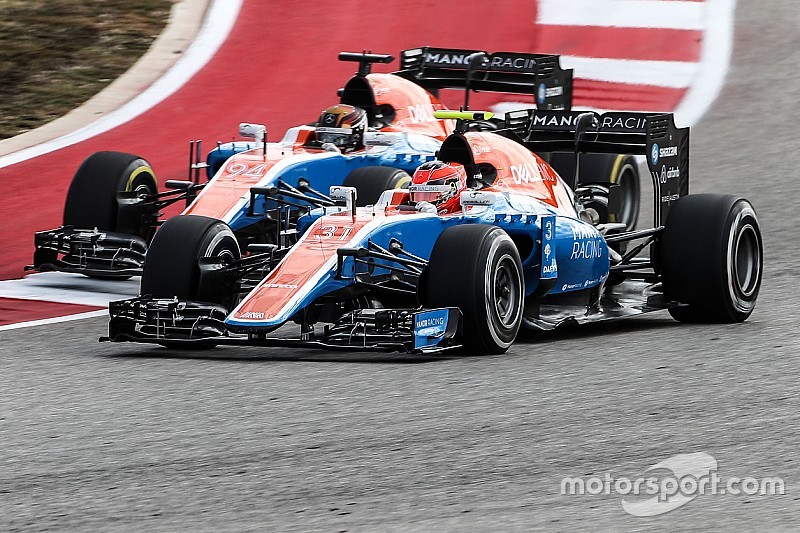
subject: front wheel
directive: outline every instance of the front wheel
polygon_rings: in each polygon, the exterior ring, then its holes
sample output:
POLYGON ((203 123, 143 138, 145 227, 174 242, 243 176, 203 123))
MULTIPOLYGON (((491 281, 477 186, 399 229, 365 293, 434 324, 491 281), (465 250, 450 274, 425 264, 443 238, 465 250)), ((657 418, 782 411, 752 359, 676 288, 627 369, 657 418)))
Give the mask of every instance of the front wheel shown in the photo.
POLYGON ((660 244, 663 285, 666 298, 684 305, 670 309, 672 316, 681 322, 704 322, 719 323, 742 322, 752 313, 761 284, 763 265, 763 243, 757 216, 751 204, 746 200, 735 196, 712 194, 697 194, 682 197, 671 207, 660 244))
POLYGON ((466 349, 478 354, 501 354, 508 349, 516 337, 522 321, 524 301, 524 281, 519 253, 511 238, 500 228, 488 225, 470 224, 448 228, 440 235, 435 244, 423 279, 424 287, 424 304, 429 307, 457 307, 462 311, 464 343, 466 349))
POLYGON ((224 222, 208 217, 192 215, 181 215, 167 220, 157 232, 147 253, 142 274, 140 291, 141 295, 149 295, 155 298, 173 298, 219 304, 229 309, 235 304, 235 293, 227 287, 210 284, 201 276, 201 261, 209 259, 224 265, 240 259, 240 252, 237 241, 232 231, 224 222))
POLYGON ((77 228, 90 229, 96 228, 112 232, 131 234, 149 241, 155 229, 155 224, 150 221, 154 213, 148 213, 145 209, 130 205, 130 202, 120 201, 125 194, 132 194, 141 198, 157 193, 157 185, 154 173, 148 162, 136 155, 120 152, 105 151, 92 154, 82 163, 73 178, 68 191, 64 208, 63 223, 77 228))

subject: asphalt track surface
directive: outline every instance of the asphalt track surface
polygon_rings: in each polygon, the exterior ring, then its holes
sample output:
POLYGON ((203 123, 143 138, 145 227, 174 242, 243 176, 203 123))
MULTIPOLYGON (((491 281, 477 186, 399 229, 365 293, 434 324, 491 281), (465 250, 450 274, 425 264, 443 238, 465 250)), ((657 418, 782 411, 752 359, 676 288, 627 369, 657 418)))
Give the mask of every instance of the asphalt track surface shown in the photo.
POLYGON ((239 348, 192 353, 137 346, 97 344, 106 322, 94 319, 2 332, 0 348, 0 530, 364 530, 718 530, 723 528, 785 530, 798 528, 798 386, 796 248, 797 144, 800 91, 800 4, 784 1, 738 3, 734 62, 721 98, 692 133, 692 192, 723 190, 750 197, 758 211, 765 239, 765 277, 756 311, 745 324, 685 326, 660 313, 609 326, 595 326, 549 335, 525 336, 504 356, 418 359, 239 348), (678 510, 652 518, 635 518, 622 511, 619 496, 561 496, 560 483, 564 476, 614 475, 634 478, 667 456, 704 451, 718 460, 720 476, 782 477, 786 482, 786 496, 701 496, 678 510))

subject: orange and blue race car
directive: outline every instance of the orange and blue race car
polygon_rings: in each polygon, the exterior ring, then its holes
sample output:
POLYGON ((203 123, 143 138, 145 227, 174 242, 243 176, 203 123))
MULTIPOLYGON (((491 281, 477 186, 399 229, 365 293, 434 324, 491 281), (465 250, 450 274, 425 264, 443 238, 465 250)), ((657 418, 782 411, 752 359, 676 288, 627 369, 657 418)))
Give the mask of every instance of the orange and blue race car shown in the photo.
MULTIPOLYGON (((359 63, 358 72, 339 90, 340 104, 323 112, 318 123, 290 128, 279 142, 268 142, 266 125, 241 123, 240 134, 248 140, 219 144, 203 160, 200 143, 191 143, 188 180, 166 180, 166 192, 159 192, 154 171, 144 157, 120 152, 98 152, 88 157, 75 174, 66 198, 62 228, 36 233, 32 270, 76 272, 102 278, 124 278, 141 274, 145 256, 159 225, 162 209, 177 202, 186 202, 183 215, 199 215, 221 220, 232 229, 242 250, 250 244, 289 244, 295 240, 297 220, 309 209, 334 204, 327 192, 332 184, 357 188, 359 205, 374 203, 385 189, 405 186, 419 163, 433 159, 443 140, 453 131, 454 120, 436 120, 433 113, 446 109, 437 96, 441 90, 455 89, 464 92, 464 108, 469 106, 470 94, 479 91, 525 94, 541 109, 571 109, 572 71, 561 69, 557 56, 507 52, 488 53, 484 51, 422 47, 401 52, 399 71, 373 74, 372 65, 393 62, 391 55, 341 52, 339 59, 359 63), (343 115, 353 107, 367 116, 365 121, 354 122, 343 115), (353 144, 336 142, 350 138, 353 144)), ((639 207, 639 174, 634 160, 628 155, 582 155, 578 182, 592 184, 593 202, 603 221, 622 222, 631 230, 635 225, 639 207)), ((555 167, 575 165, 572 158, 557 151, 547 156, 555 167)), ((502 120, 472 121, 472 129, 492 130, 502 126, 502 120)))
MULTIPOLYGON (((439 111, 436 116, 457 121, 456 130, 441 144, 436 161, 420 165, 407 190, 386 190, 373 205, 359 206, 357 188, 333 186, 329 192, 336 205, 317 208, 301 216, 294 228, 300 236, 292 246, 277 244, 250 245, 244 254, 231 227, 217 219, 189 214, 169 219, 155 236, 144 266, 140 297, 111 303, 108 341, 206 348, 219 344, 258 346, 312 346, 330 349, 396 351, 425 354, 455 349, 481 354, 502 353, 510 347, 522 327, 547 331, 562 325, 623 318, 665 309, 680 321, 736 322, 745 320, 753 310, 761 282, 762 240, 756 213, 747 199, 721 194, 689 195, 689 129, 676 127, 671 114, 613 113, 602 114, 551 110, 524 110, 507 114, 500 130, 470 131, 470 122, 491 119, 490 113, 439 111), (602 222, 592 202, 596 193, 590 186, 573 189, 537 152, 636 154, 646 156, 654 191, 653 228, 630 230, 621 222, 602 222)), ((256 197, 270 192, 253 189, 256 197)))

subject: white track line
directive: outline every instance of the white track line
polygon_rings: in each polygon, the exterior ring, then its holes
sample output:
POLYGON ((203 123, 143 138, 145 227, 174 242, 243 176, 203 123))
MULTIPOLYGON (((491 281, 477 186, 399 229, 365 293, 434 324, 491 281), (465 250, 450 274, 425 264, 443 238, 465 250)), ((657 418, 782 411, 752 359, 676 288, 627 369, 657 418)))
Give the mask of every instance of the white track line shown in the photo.
POLYGON ((597 26, 643 28, 665 28, 687 30, 704 30, 707 17, 705 2, 652 0, 539 0, 538 20, 540 24, 579 26, 597 26))
POLYGON ((198 35, 183 57, 160 79, 121 108, 108 114, 97 121, 69 134, 33 147, 16 152, 0 158, 0 169, 78 143, 115 128, 133 119, 172 95, 208 63, 228 36, 238 16, 243 0, 215 0, 208 12, 198 35))
POLYGON ((0 332, 10 330, 58 323, 81 319, 101 317, 102 316, 108 316, 108 310, 100 310, 72 315, 51 318, 18 323, 0 326, 0 332))
POLYGON ((736 0, 706 0, 707 17, 700 63, 700 67, 685 97, 675 111, 678 124, 695 125, 708 110, 719 95, 723 87, 731 61, 733 45, 736 0))
POLYGON ((585 26, 608 26, 638 28, 689 29, 704 31, 701 58, 698 63, 660 61, 636 61, 603 59, 580 57, 562 57, 562 64, 575 69, 576 77, 600 81, 687 89, 687 93, 674 112, 679 125, 694 125, 701 119, 719 95, 729 68, 732 53, 736 0, 707 0, 700 2, 669 0, 539 0, 537 24, 585 26))
POLYGON ((700 67, 699 63, 671 61, 633 60, 561 56, 561 64, 566 68, 574 68, 576 77, 599 81, 637 85, 650 85, 674 88, 684 88, 690 86, 695 78, 700 67))
POLYGON ((106 307, 110 301, 125 299, 137 296, 139 291, 139 278, 121 281, 109 280, 97 280, 77 274, 49 272, 32 274, 22 279, 0 281, 0 297, 7 298, 106 307))

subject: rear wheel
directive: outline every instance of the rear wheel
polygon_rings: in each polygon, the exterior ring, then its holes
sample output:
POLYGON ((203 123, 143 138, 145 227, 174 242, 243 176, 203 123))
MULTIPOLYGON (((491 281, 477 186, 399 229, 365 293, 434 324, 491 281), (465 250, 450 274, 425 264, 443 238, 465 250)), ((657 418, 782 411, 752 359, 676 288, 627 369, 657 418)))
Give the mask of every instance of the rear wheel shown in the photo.
POLYGON ((369 166, 356 169, 350 172, 343 182, 343 186, 354 187, 358 190, 356 205, 360 207, 375 204, 378 200, 383 192, 387 190, 407 187, 411 180, 410 175, 404 171, 400 169, 390 167, 374 166, 369 166))
POLYGON ((681 322, 705 322, 720 323, 744 321, 753 311, 760 287, 763 267, 763 248, 760 228, 755 211, 747 200, 730 195, 698 194, 681 197, 671 208, 661 240, 660 248, 664 292, 667 298, 685 305, 669 310, 673 317, 681 322))
POLYGON ((206 258, 216 259, 222 264, 229 264, 241 258, 237 241, 232 231, 224 222, 208 217, 192 215, 182 215, 167 220, 157 232, 147 253, 141 280, 141 294, 159 298, 169 298, 176 297, 181 300, 189 300, 220 304, 230 309, 235 302, 235 295, 221 287, 210 286, 201 279, 200 260, 206 258))
MULTIPOLYGON (((628 231, 635 229, 638 221, 640 205, 640 179, 637 161, 635 157, 628 155, 602 154, 580 154, 580 174, 577 184, 572 187, 589 187, 597 192, 595 198, 585 206, 598 210, 601 223, 614 222, 624 223, 628 231), (612 210, 608 209, 609 185, 618 185, 619 206, 612 210)), ((563 179, 571 183, 575 168, 574 154, 557 152, 550 155, 550 163, 563 179)))
POLYGON ((427 268, 421 281, 424 285, 423 295, 424 303, 429 307, 458 307, 463 315, 464 346, 469 351, 481 354, 495 354, 504 353, 515 339, 521 325, 524 302, 524 282, 519 254, 512 240, 502 229, 489 225, 473 224, 451 227, 444 231, 436 241, 427 268))
POLYGON ((140 197, 157 193, 157 185, 154 173, 148 162, 136 155, 119 152, 105 151, 94 153, 83 162, 74 176, 66 197, 63 221, 64 225, 71 225, 77 228, 88 229, 96 228, 108 231, 135 235, 149 241, 156 227, 143 210, 120 215, 120 193, 134 193, 140 197))

